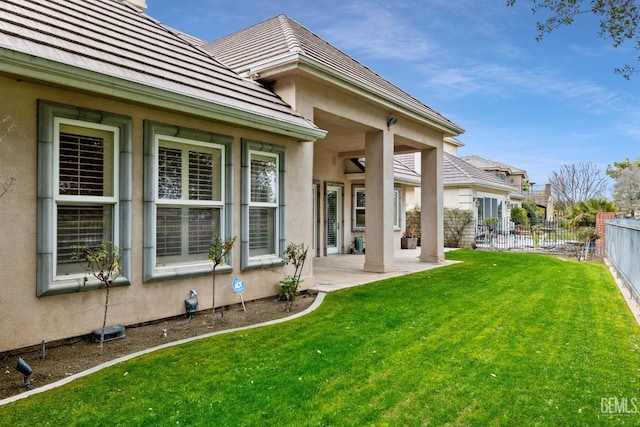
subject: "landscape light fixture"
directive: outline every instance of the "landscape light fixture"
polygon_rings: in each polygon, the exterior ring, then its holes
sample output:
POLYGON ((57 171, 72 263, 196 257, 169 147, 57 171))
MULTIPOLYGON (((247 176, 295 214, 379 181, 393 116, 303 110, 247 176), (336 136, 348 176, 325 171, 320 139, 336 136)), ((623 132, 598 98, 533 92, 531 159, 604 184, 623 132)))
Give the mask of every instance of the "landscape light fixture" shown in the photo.
POLYGON ((24 379, 24 384, 25 388, 30 388, 31 385, 28 377, 32 374, 32 368, 21 358, 19 358, 18 361, 16 368, 18 372, 22 374, 24 379))
POLYGON ((194 288, 190 292, 190 298, 186 299, 184 302, 186 311, 190 318, 194 313, 196 313, 198 309, 197 291, 194 288))

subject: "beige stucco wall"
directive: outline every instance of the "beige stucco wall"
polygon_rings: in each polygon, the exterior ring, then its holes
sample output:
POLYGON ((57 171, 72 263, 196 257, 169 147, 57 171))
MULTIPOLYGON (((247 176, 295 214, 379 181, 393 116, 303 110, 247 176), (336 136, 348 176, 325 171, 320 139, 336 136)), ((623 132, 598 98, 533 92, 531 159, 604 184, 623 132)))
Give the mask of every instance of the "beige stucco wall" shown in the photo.
MULTIPOLYGON (((11 176, 16 180, 12 191, 0 199, 0 231, 2 238, 0 249, 0 352, 48 341, 86 334, 101 326, 105 294, 104 289, 36 298, 36 237, 37 215, 36 211, 37 171, 37 103, 39 99, 130 116, 132 120, 133 144, 132 271, 131 285, 111 289, 108 323, 129 325, 185 313, 184 300, 188 298, 190 289, 198 289, 199 309, 211 309, 211 275, 185 279, 148 283, 142 282, 143 201, 143 120, 147 119, 162 123, 228 135, 234 138, 234 168, 233 225, 234 235, 240 236, 241 183, 240 178, 241 137, 286 146, 287 175, 286 180, 286 241, 311 243, 313 227, 311 205, 312 163, 313 143, 302 143, 281 136, 153 109, 147 107, 0 76, 0 98, 6 101, 0 104, 0 120, 10 115, 18 126, 0 144, 0 182, 7 182, 11 176)), ((245 271, 240 270, 240 246, 237 242, 233 252, 232 273, 217 276, 216 306, 239 303, 241 299, 231 290, 231 280, 235 275, 246 284, 245 301, 277 294, 277 281, 293 270, 291 266, 245 271)), ((311 259, 305 269, 304 288, 313 286, 311 259)))

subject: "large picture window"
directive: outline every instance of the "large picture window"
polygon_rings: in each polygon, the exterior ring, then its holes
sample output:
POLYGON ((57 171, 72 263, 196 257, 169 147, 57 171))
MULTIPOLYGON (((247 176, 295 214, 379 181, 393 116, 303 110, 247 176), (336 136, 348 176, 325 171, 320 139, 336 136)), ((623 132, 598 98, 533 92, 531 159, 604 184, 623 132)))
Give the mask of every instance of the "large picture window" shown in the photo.
POLYGON ((279 264, 283 262, 281 258, 284 242, 284 148, 270 145, 243 141, 243 219, 248 225, 243 241, 243 268, 247 268, 279 264))
POLYGON ((496 217, 502 220, 502 209, 503 201, 500 199, 488 197, 481 197, 477 199, 478 202, 477 206, 478 220, 478 224, 481 224, 484 219, 491 217, 496 217))
POLYGON ((209 273, 211 269, 209 258, 209 248, 215 234, 224 237, 229 235, 231 221, 227 220, 226 205, 231 193, 229 174, 231 169, 226 164, 226 159, 231 150, 231 137, 147 122, 145 126, 145 177, 145 248, 144 259, 145 281, 209 273))
POLYGON ((75 246, 93 247, 108 242, 123 249, 121 275, 113 285, 128 284, 130 268, 130 247, 131 155, 131 141, 130 118, 46 102, 39 102, 38 181, 38 236, 37 295, 41 296, 76 291, 82 287, 88 289, 96 288, 101 284, 96 280, 84 281, 86 272, 72 255, 75 246))

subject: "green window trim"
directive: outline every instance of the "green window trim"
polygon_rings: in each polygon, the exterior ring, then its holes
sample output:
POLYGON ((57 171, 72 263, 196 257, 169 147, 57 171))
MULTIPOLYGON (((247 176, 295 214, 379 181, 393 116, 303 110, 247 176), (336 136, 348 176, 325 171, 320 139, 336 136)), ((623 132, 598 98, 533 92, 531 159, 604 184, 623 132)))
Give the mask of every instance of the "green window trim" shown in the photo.
POLYGON ((284 265, 283 255, 286 244, 285 221, 285 170, 285 157, 286 149, 280 146, 246 140, 242 140, 242 190, 241 223, 242 227, 241 236, 241 266, 243 270, 259 268, 265 268, 284 265), (275 188, 277 192, 274 200, 269 203, 252 202, 251 188, 252 156, 258 157, 263 156, 277 159, 277 176, 275 188), (257 256, 251 256, 251 232, 250 227, 251 211, 255 210, 268 209, 273 213, 273 245, 275 253, 257 256))
MULTIPOLYGON (((159 201, 157 172, 158 158, 157 142, 160 137, 173 138, 190 141, 200 145, 222 147, 223 154, 222 177, 224 184, 222 190, 221 201, 215 202, 221 218, 220 229, 223 238, 233 235, 232 207, 233 195, 233 138, 229 136, 148 121, 144 121, 144 157, 143 222, 144 226, 143 235, 143 282, 152 282, 199 276, 213 273, 213 265, 209 259, 170 263, 162 266, 157 266, 156 236, 157 228, 157 208, 165 202, 159 201)), ((232 272, 232 261, 230 257, 228 265, 216 267, 216 274, 232 272)))
POLYGON ((132 133, 130 117, 94 110, 38 100, 38 131, 37 154, 38 169, 37 192, 37 224, 36 293, 38 297, 98 289, 101 284, 98 280, 91 278, 85 283, 84 279, 87 274, 71 274, 67 276, 56 276, 57 252, 56 230, 57 226, 57 200, 60 198, 54 185, 57 180, 55 176, 57 153, 55 148, 57 120, 67 120, 86 125, 88 129, 97 125, 116 129, 119 136, 117 157, 114 161, 114 167, 117 172, 117 197, 112 202, 118 218, 114 218, 112 230, 114 244, 122 248, 121 273, 112 286, 130 285, 131 272, 131 220, 132 198, 132 133))

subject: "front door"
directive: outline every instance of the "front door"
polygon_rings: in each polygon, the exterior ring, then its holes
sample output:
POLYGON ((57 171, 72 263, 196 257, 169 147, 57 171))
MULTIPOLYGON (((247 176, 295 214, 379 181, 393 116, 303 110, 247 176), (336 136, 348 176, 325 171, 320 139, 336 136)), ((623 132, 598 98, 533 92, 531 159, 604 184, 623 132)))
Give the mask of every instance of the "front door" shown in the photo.
POLYGON ((338 186, 327 186, 326 201, 326 240, 327 254, 336 254, 340 253, 340 247, 342 243, 341 233, 342 213, 342 188, 338 186))

